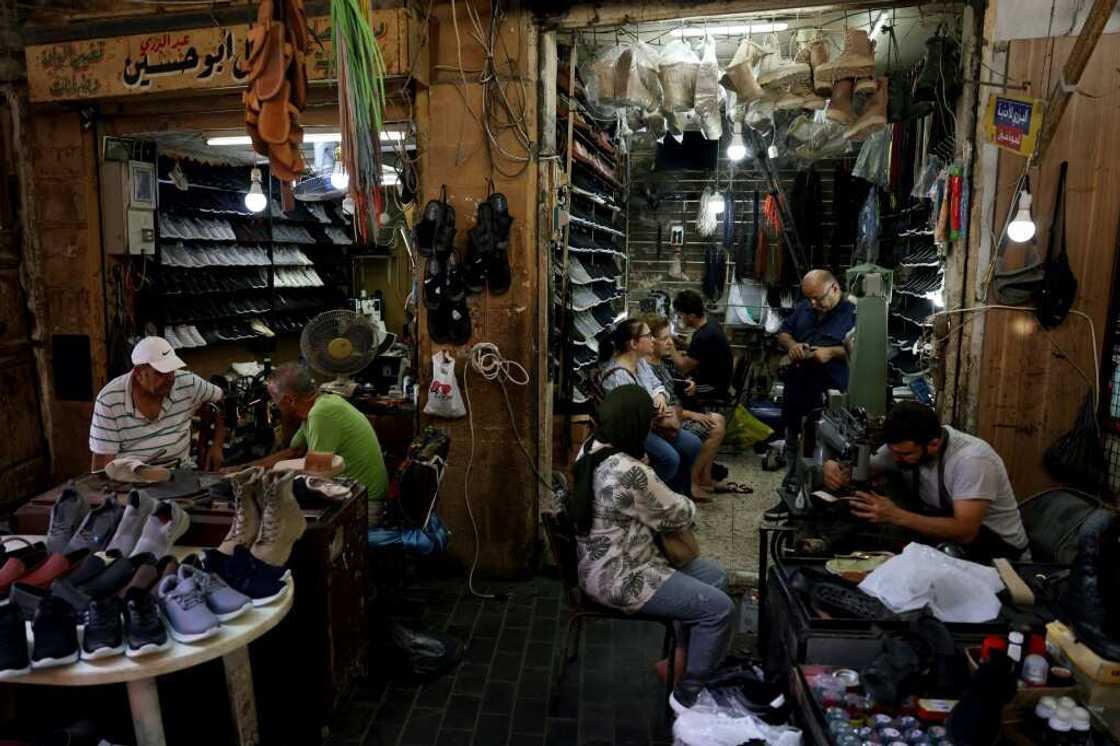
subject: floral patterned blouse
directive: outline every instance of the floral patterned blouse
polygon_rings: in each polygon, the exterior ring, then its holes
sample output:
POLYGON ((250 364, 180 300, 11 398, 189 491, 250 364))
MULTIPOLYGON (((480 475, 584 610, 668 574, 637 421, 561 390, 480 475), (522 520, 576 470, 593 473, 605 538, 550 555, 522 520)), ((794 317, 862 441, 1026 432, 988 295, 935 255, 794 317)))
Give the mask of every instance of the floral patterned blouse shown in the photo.
POLYGON ((596 471, 593 478, 594 495, 592 524, 587 536, 577 536, 580 586, 595 602, 630 613, 637 613, 674 572, 654 542, 654 533, 680 530, 692 524, 696 508, 692 500, 674 492, 659 479, 650 467, 626 454, 618 453, 605 460, 596 471))

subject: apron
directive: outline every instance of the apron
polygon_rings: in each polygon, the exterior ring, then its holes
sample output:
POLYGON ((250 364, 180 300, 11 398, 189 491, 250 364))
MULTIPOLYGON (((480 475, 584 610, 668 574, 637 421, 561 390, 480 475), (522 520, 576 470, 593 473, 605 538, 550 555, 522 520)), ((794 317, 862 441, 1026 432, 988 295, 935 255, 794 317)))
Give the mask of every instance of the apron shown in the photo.
MULTIPOLYGON (((987 526, 982 524, 976 537, 972 543, 960 546, 969 560, 987 562, 994 558, 1001 557, 1014 560, 1019 558, 1027 548, 1016 548, 987 526)), ((911 493, 918 502, 920 512, 930 517, 954 517, 953 499, 945 486, 944 471, 945 458, 938 458, 938 506, 931 506, 921 498, 918 468, 912 471, 911 493)), ((946 453, 949 442, 949 431, 943 428, 941 454, 946 453)))

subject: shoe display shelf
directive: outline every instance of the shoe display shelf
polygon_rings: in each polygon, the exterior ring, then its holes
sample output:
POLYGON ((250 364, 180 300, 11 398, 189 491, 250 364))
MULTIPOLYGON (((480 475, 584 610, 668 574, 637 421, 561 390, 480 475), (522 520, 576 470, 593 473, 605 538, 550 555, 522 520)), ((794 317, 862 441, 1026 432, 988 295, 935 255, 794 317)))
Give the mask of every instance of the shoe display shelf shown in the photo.
MULTIPOLYGON (((126 687, 137 746, 167 746, 157 684, 158 677, 198 666, 218 658, 222 660, 234 733, 231 743, 243 746, 260 743, 257 711, 248 646, 278 625, 292 609, 295 593, 293 580, 288 577, 286 593, 270 605, 255 607, 235 619, 222 623, 220 634, 197 643, 181 643, 170 639, 170 647, 166 650, 137 657, 119 656, 31 670, 27 673, 5 679, 7 685, 35 685, 57 687, 83 687, 124 683, 126 687)), ((176 546, 173 551, 179 558, 198 552, 199 548, 176 546)), ((25 536, 29 540, 42 540, 42 536, 25 536)), ((31 645, 31 628, 28 624, 28 645, 31 645)))
POLYGON ((625 315, 627 255, 625 181, 626 157, 616 147, 609 128, 598 121, 577 78, 574 92, 570 84, 574 67, 564 53, 560 62, 557 139, 567 180, 563 202, 567 212, 563 240, 555 246, 552 259, 554 330, 549 352, 555 375, 557 412, 584 413, 591 402, 591 377, 598 358, 600 337, 625 315))
POLYGON ((929 213, 927 205, 919 204, 904 211, 903 218, 909 221, 909 227, 898 225, 894 236, 887 238, 895 242, 895 252, 898 257, 891 303, 888 309, 888 329, 889 341, 888 364, 893 384, 906 386, 918 379, 929 375, 929 357, 928 340, 932 327, 931 315, 939 309, 934 299, 942 297, 944 286, 944 265, 933 240, 933 234, 926 224, 929 213))
POLYGON ((294 209, 285 213, 274 198, 267 213, 253 214, 244 206, 244 190, 248 182, 247 167, 210 166, 184 161, 177 162, 181 172, 173 175, 174 164, 167 158, 160 159, 158 224, 159 307, 165 337, 178 349, 299 334, 306 322, 325 309, 348 307, 352 284, 350 249, 352 242, 350 221, 338 200, 313 203, 297 202, 294 209))

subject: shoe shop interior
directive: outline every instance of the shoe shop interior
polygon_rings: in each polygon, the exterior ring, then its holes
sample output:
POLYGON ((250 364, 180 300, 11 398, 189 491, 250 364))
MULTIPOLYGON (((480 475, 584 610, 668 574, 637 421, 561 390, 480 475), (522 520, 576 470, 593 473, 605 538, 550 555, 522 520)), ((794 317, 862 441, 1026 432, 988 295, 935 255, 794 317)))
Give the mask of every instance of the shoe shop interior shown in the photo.
POLYGON ((686 3, 547 0, 0 0, 0 746, 996 746, 1120 746, 1120 172, 1119 0, 696 0, 686 3))

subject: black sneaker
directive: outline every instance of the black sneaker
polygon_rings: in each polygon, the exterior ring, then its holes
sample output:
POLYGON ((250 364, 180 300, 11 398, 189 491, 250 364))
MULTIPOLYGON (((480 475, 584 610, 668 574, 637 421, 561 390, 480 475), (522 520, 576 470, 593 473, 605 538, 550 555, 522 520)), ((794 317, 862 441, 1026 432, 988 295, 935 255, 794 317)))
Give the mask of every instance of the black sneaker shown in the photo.
POLYGON ((73 608, 63 600, 49 596, 40 601, 32 627, 34 641, 31 662, 32 668, 39 669, 66 665, 76 662, 80 656, 77 635, 77 620, 73 608))
POLYGON ((31 670, 27 641, 26 627, 18 608, 9 604, 0 608, 0 680, 9 679, 27 673, 31 670))
POLYGON ((132 588, 126 594, 124 602, 124 626, 126 642, 126 656, 133 658, 167 650, 172 644, 165 627, 155 599, 150 593, 138 588, 132 588))
POLYGON ((790 510, 786 503, 782 500, 772 507, 764 512, 762 517, 767 521, 778 521, 786 519, 790 514, 790 510))
POLYGON ((120 655, 125 652, 125 647, 122 617, 122 602, 117 596, 111 596, 106 599, 94 602, 88 607, 80 655, 83 660, 93 660, 120 655))
POLYGON ((103 599, 116 594, 127 585, 139 568, 145 564, 155 564, 157 558, 152 553, 144 553, 130 557, 117 559, 106 567, 102 572, 77 588, 92 599, 103 599))
POLYGON ((256 607, 268 605, 282 598, 288 590, 288 585, 283 579, 289 575, 285 569, 263 562, 252 555, 248 549, 238 546, 231 557, 214 550, 206 550, 203 562, 203 569, 218 575, 231 587, 248 596, 256 607))

